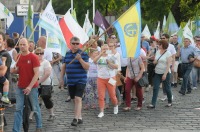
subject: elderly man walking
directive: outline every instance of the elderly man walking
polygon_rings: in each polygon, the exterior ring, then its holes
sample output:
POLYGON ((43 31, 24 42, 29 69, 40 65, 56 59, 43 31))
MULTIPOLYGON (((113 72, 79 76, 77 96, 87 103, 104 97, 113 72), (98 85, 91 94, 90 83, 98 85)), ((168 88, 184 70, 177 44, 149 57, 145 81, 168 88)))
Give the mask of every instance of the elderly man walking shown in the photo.
POLYGON ((75 106, 74 111, 75 112, 75 116, 71 124, 72 126, 76 126, 83 123, 81 111, 82 109, 82 98, 84 90, 86 85, 87 79, 87 71, 89 68, 89 64, 88 62, 89 58, 86 52, 84 52, 81 54, 79 53, 83 52, 79 49, 80 42, 79 38, 76 37, 72 37, 70 41, 71 49, 66 53, 61 70, 61 85, 64 85, 63 78, 66 71, 67 77, 67 82, 71 99, 74 99, 75 106), (71 64, 68 64, 74 59, 75 57, 75 61, 71 64))

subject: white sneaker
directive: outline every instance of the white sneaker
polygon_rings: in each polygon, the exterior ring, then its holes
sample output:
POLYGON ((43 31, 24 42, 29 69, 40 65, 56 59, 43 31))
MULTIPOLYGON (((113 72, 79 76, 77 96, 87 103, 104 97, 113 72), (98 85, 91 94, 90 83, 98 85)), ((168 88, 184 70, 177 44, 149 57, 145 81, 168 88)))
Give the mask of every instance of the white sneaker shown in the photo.
POLYGON ((114 114, 118 114, 118 104, 115 108, 114 106, 114 114))
POLYGON ((168 98, 167 97, 166 94, 164 97, 159 100, 164 101, 168 98))
POLYGON ((9 101, 8 97, 2 96, 1 101, 8 104, 10 103, 10 99, 9 101))
POLYGON ((191 88, 194 90, 195 90, 198 88, 196 87, 191 88))
POLYGON ((102 118, 104 115, 103 111, 102 113, 101 111, 98 115, 98 118, 102 118))

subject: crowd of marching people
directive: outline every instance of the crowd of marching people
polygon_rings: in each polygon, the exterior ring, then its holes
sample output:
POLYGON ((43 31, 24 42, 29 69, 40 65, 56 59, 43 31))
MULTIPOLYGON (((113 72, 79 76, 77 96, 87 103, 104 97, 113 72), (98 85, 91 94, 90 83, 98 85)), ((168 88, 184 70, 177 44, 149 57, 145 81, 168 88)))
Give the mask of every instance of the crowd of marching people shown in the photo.
POLYGON ((113 113, 118 114, 120 105, 124 103, 123 111, 132 111, 131 103, 136 100, 137 104, 134 110, 139 111, 144 107, 143 104, 145 100, 144 92, 153 91, 152 98, 149 105, 145 106, 149 109, 155 109, 159 91, 162 87, 163 98, 161 100, 167 100, 165 107, 172 107, 174 98, 172 88, 177 88, 179 83, 181 86, 179 91, 180 95, 191 94, 192 90, 197 89, 197 82, 200 81, 199 77, 200 45, 200 36, 194 37, 195 43, 193 44, 189 38, 184 38, 183 44, 179 44, 177 35, 170 36, 167 34, 162 34, 160 39, 151 36, 149 40, 142 33, 141 37, 140 56, 136 57, 123 58, 121 46, 115 34, 110 34, 106 41, 101 40, 96 36, 91 36, 89 41, 85 45, 81 45, 78 37, 72 37, 70 41, 70 49, 64 57, 58 53, 49 51, 46 47, 46 36, 41 36, 36 44, 32 41, 28 41, 26 38, 20 37, 18 33, 13 33, 12 37, 6 37, 4 33, 0 32, 0 83, 2 96, 1 101, 8 104, 12 103, 16 103, 16 110, 14 116, 14 121, 13 132, 19 132, 21 128, 24 104, 25 100, 28 100, 31 107, 31 112, 29 116, 30 121, 35 114, 36 124, 36 132, 42 131, 42 119, 40 105, 42 100, 46 108, 49 112, 49 116, 48 121, 52 121, 56 119, 54 112, 55 107, 52 99, 53 87, 56 83, 52 79, 56 77, 58 81, 58 87, 62 90, 67 89, 68 95, 66 102, 74 100, 74 118, 71 123, 72 127, 83 123, 82 110, 97 109, 99 110, 98 118, 105 116, 104 110, 110 107, 110 99, 113 105, 113 113), (15 94, 15 99, 9 98, 9 94, 15 94), (147 82, 144 86, 143 82, 147 82))

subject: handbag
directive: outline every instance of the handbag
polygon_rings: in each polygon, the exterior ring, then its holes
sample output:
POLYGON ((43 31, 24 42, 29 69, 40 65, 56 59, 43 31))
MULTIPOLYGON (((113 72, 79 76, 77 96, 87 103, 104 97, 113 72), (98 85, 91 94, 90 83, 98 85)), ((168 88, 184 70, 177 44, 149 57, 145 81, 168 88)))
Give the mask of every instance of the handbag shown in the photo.
MULTIPOLYGON (((147 72, 143 72, 142 77, 138 80, 138 84, 142 87, 145 87, 149 85, 148 77, 147 72)), ((131 60, 130 58, 130 63, 134 76, 136 77, 134 72, 131 60)))
POLYGON ((196 59, 195 60, 193 63, 194 66, 198 68, 200 68, 200 60, 196 59))
POLYGON ((39 96, 44 97, 49 97, 50 99, 51 95, 53 86, 51 85, 43 85, 39 86, 41 87, 41 95, 39 96))
MULTIPOLYGON (((155 68, 153 70, 152 77, 154 77, 155 73, 155 69, 157 64, 155 64, 155 68)), ((167 50, 165 50, 165 52, 157 59, 157 63, 161 57, 165 54, 167 50)))

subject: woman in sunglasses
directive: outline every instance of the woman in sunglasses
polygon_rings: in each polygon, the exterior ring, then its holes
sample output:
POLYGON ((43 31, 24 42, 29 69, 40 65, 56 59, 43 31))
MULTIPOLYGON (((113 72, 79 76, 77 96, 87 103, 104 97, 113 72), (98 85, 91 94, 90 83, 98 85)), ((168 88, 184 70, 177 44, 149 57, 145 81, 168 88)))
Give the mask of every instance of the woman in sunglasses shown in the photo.
MULTIPOLYGON (((44 102, 46 108, 48 109, 49 113, 50 114, 48 119, 46 120, 49 121, 53 121, 55 118, 54 110, 53 106, 54 107, 51 97, 51 95, 50 95, 41 96, 42 90, 48 87, 52 88, 52 81, 50 77, 52 69, 50 62, 45 59, 44 58, 44 49, 43 49, 40 47, 38 47, 35 51, 35 53, 38 57, 40 62, 39 73, 39 79, 38 83, 40 84, 39 93, 40 96, 44 102)), ((31 118, 31 115, 28 117, 31 118)), ((49 93, 51 94, 51 92, 49 93)))

